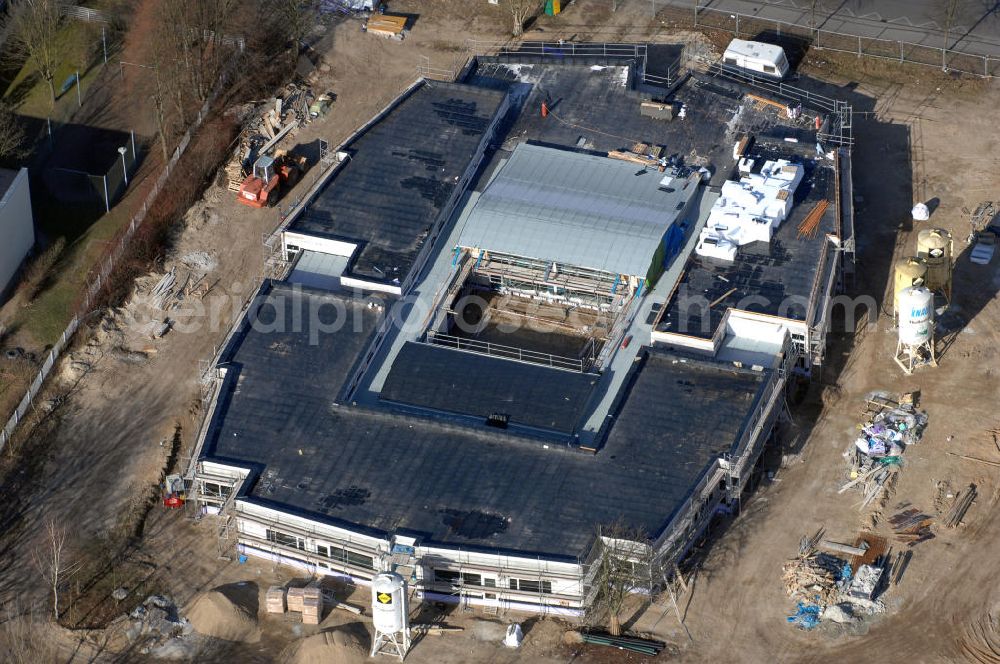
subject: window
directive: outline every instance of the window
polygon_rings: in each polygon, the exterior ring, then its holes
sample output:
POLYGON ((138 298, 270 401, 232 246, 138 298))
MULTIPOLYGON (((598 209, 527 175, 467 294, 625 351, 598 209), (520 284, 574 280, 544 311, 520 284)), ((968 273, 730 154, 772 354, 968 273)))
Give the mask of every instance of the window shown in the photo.
POLYGON ((363 567, 366 569, 375 569, 375 559, 370 556, 365 556, 359 553, 355 553, 352 551, 347 551, 347 563, 356 567, 363 567))
POLYGON ((325 544, 316 544, 316 555, 367 569, 374 569, 374 561, 372 557, 357 553, 338 547, 325 544))
POLYGON ((493 578, 485 578, 484 580, 484 584, 486 587, 490 587, 492 588, 496 587, 496 580, 493 578))
POLYGON ((771 65, 763 65, 763 70, 767 73, 775 73, 776 71, 775 67, 771 65))
POLYGON ((202 482, 202 495, 208 497, 227 497, 231 492, 233 487, 214 482, 202 482))
POLYGON ((551 582, 545 581, 528 580, 522 579, 512 579, 509 580, 509 588, 513 590, 519 590, 523 592, 537 593, 541 592, 550 594, 552 591, 551 582))
POLYGON ((283 546, 291 548, 296 548, 300 550, 305 550, 305 543, 303 539, 274 530, 266 529, 266 539, 270 542, 283 546))
POLYGON ((461 576, 459 572, 455 571, 438 569, 433 569, 435 582, 457 584, 461 576))
POLYGON ((733 57, 725 57, 724 60, 725 64, 732 65, 737 65, 737 59, 733 57))
POLYGON ((462 580, 463 584, 467 585, 482 586, 482 578, 480 574, 468 573, 462 573, 462 580))

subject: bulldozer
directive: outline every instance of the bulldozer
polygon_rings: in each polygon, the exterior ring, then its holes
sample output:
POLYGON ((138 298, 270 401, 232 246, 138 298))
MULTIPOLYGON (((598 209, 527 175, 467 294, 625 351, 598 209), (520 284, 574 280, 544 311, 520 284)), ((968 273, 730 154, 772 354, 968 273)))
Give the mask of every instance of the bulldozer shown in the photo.
POLYGON ((247 177, 240 186, 237 196, 239 202, 251 207, 259 208, 274 205, 283 191, 292 187, 300 178, 304 168, 305 160, 301 158, 297 159, 287 154, 277 154, 273 157, 265 155, 258 158, 254 164, 252 174, 247 177))

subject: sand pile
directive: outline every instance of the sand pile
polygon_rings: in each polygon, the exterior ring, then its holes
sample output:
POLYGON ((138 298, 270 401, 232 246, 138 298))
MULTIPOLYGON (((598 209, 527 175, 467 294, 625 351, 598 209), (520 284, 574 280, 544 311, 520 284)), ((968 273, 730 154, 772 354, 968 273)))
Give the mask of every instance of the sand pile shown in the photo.
POLYGON ((221 586, 198 596, 186 610, 185 615, 198 633, 225 640, 252 643, 258 642, 261 636, 257 618, 259 603, 257 584, 251 583, 240 583, 221 586))
POLYGON ((368 659, 368 640, 367 629, 360 623, 351 623, 307 637, 300 642, 289 661, 293 664, 361 664, 368 659))

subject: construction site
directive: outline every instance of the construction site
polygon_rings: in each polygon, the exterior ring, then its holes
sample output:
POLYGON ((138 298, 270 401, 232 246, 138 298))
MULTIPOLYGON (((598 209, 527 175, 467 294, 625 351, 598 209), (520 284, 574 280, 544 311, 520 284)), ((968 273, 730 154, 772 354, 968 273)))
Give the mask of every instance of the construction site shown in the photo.
MULTIPOLYGON (((785 395, 790 379, 805 380, 823 359, 830 298, 842 284, 853 238, 850 197, 851 113, 847 103, 785 86, 795 105, 769 100, 753 79, 715 69, 690 73, 660 89, 643 83, 645 52, 638 46, 610 45, 612 55, 540 55, 513 50, 473 56, 454 83, 420 79, 336 151, 334 164, 287 217, 270 244, 276 277, 264 282, 212 368, 211 401, 187 477, 189 508, 220 523, 220 555, 250 556, 366 584, 380 572, 405 570, 410 591, 422 600, 581 618, 597 593, 598 528, 618 520, 649 537, 648 591, 668 586, 678 565, 717 514, 737 511, 779 419, 789 417, 785 395), (727 261, 700 256, 700 245, 725 227, 713 217, 739 176, 775 181, 778 167, 795 175, 776 195, 775 228, 727 261), (715 327, 701 337, 677 336, 679 292, 700 285, 715 327), (747 297, 765 301, 761 309, 733 306, 747 297), (661 95, 656 114, 644 113, 649 98, 661 95)), ((765 213, 749 208, 756 226, 765 213)))
MULTIPOLYGON (((960 195, 942 160, 975 140, 943 121, 947 93, 970 114, 999 95, 995 82, 921 70, 915 83, 816 51, 788 54, 796 73, 782 80, 719 64, 729 36, 678 29, 681 14, 629 7, 602 15, 613 31, 582 21, 574 4, 546 15, 521 40, 494 41, 492 24, 461 23, 482 38, 443 49, 441 25, 458 25, 438 3, 422 15, 400 0, 386 13, 362 7, 336 26, 326 63, 364 49, 367 59, 287 85, 269 99, 229 105, 242 129, 217 177, 186 216, 159 269, 138 279, 126 303, 102 315, 89 341, 74 348, 57 375, 81 403, 138 397, 155 417, 160 447, 140 459, 158 474, 159 495, 133 554, 161 569, 136 584, 115 573, 115 621, 78 633, 78 648, 92 658, 360 662, 386 655, 413 661, 843 661, 844 657, 989 662, 1000 652, 1000 610, 988 582, 996 568, 981 550, 997 533, 990 511, 1000 496, 1000 424, 988 410, 995 397, 995 238, 1000 236, 1000 202, 988 201, 1000 180, 960 195), (351 76, 374 64, 389 73, 378 98, 351 76), (173 356, 185 358, 169 375, 184 388, 157 397, 157 374, 173 356), (408 66, 424 51, 452 61, 448 70, 408 66), (945 596, 955 624, 928 627, 945 596), (948 573, 962 575, 952 591, 932 593, 948 573)), ((83 427, 104 408, 78 407, 55 425, 83 427)), ((152 477, 137 457, 119 473, 152 477)), ((110 425, 93 422, 87 445, 110 425)), ((129 422, 129 436, 154 425, 129 422)))

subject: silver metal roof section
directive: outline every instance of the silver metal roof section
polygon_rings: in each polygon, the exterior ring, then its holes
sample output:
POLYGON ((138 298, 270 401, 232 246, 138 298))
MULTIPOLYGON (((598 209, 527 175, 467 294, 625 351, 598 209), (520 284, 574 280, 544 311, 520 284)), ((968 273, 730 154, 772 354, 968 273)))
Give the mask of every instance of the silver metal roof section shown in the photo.
POLYGON ((483 192, 468 218, 459 240, 459 246, 544 260, 617 274, 645 276, 660 242, 697 187, 689 179, 677 178, 637 164, 604 157, 529 144, 520 144, 483 192))

